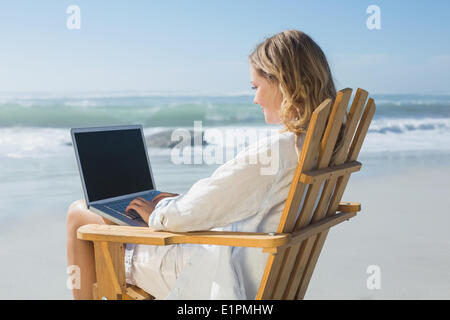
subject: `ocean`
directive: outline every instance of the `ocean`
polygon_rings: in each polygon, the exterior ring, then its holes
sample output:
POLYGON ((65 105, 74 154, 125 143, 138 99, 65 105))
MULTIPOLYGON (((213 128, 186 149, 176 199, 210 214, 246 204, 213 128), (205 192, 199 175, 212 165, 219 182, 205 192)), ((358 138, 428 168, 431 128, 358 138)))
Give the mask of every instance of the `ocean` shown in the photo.
MULTIPOLYGON (((71 141, 68 128, 75 127, 132 124, 142 124, 148 134, 168 129, 193 127, 194 121, 201 121, 206 132, 209 128, 231 128, 266 127, 262 113, 252 102, 253 97, 249 95, 223 96, 149 96, 99 95, 47 96, 43 95, 33 96, 0 96, 0 158, 46 157, 67 152, 67 144, 71 141)), ((450 151, 450 96, 404 95, 373 95, 377 109, 362 151, 372 153, 406 151, 450 151)))
MULTIPOLYGON (((165 131, 172 131, 177 128, 193 129, 194 121, 201 121, 205 139, 211 146, 218 142, 210 139, 216 131, 228 133, 231 138, 222 140, 224 147, 234 147, 233 138, 249 128, 260 130, 277 128, 265 125, 263 114, 253 102, 253 95, 200 96, 188 95, 184 96, 172 95, 161 96, 118 93, 118 94, 38 95, 1 95, 0 101, 0 219, 17 215, 18 210, 25 213, 42 214, 48 211, 48 200, 60 202, 62 207, 67 207, 70 202, 83 197, 82 191, 70 136, 69 128, 76 127, 133 124, 143 124, 146 136, 165 131)), ((448 163, 450 151, 450 96, 412 95, 371 95, 375 100, 377 109, 360 156, 369 168, 361 171, 365 175, 376 175, 387 170, 395 171, 416 164, 433 166, 448 163), (401 158, 403 165, 390 166, 388 159, 394 157, 401 158)), ((195 181, 208 175, 221 163, 177 164, 170 161, 171 149, 150 147, 149 152, 157 186, 161 189, 174 192, 185 192, 195 181)))

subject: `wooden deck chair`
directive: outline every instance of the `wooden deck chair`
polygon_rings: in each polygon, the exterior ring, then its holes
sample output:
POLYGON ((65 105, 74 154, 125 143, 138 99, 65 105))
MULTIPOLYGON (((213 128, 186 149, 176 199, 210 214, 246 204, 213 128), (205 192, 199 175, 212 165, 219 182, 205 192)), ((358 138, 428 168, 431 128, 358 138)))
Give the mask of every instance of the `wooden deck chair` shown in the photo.
POLYGON ((94 241, 97 282, 94 286, 93 290, 95 299, 151 299, 151 296, 141 289, 125 283, 124 262, 124 244, 129 243, 153 245, 168 245, 185 243, 253 247, 258 247, 269 253, 267 262, 256 299, 303 299, 326 238, 330 228, 355 216, 361 207, 357 202, 340 202, 351 173, 358 171, 362 165, 357 159, 375 110, 375 103, 371 97, 367 102, 368 93, 361 89, 356 90, 349 112, 347 109, 353 89, 347 88, 338 92, 333 104, 330 98, 326 100, 313 112, 299 160, 276 234, 275 233, 214 232, 210 231, 186 232, 152 232, 147 228, 101 225, 86 225, 78 228, 78 239, 94 241), (344 126, 343 142, 332 163, 330 162, 341 126, 344 126))

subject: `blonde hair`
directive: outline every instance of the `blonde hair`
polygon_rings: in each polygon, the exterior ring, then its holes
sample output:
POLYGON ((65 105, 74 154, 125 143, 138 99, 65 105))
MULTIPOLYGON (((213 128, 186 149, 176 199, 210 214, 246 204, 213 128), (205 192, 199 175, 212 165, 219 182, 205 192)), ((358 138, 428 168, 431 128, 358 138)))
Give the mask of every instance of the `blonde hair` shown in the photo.
MULTIPOLYGON (((281 102, 280 117, 284 126, 283 131, 289 131, 295 133, 297 141, 299 135, 306 132, 313 112, 325 99, 330 98, 334 100, 336 96, 336 91, 331 72, 325 55, 319 46, 306 34, 300 31, 291 29, 274 35, 260 43, 249 56, 249 61, 257 73, 272 83, 278 84, 283 97, 281 102)), ((341 134, 336 145, 340 144, 341 134)))

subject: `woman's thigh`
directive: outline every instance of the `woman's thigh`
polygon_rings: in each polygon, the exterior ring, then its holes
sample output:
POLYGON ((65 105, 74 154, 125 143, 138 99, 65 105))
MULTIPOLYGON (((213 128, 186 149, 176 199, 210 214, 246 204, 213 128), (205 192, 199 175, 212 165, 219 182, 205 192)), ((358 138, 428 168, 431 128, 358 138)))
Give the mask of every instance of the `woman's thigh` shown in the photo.
POLYGON ((169 293, 174 283, 189 260, 194 248, 194 245, 178 244, 177 245, 165 246, 136 245, 134 249, 131 265, 127 272, 127 282, 136 285, 149 293, 157 299, 164 299, 169 293))

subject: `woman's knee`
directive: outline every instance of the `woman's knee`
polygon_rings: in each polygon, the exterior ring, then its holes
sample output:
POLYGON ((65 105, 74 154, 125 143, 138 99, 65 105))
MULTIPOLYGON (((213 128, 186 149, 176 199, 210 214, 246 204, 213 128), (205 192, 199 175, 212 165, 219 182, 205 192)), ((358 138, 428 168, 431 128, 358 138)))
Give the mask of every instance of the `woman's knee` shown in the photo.
POLYGON ((82 209, 83 211, 83 200, 78 200, 73 202, 72 202, 68 209, 67 214, 67 218, 66 220, 68 229, 71 228, 75 227, 80 221, 82 217, 81 212, 82 209))
POLYGON ((79 199, 81 200, 77 200, 71 203, 68 209, 68 212, 75 210, 87 209, 86 203, 85 200, 79 199))
POLYGON ((101 223, 101 217, 93 213, 88 210, 86 205, 85 200, 77 200, 72 203, 69 207, 67 213, 67 220, 66 218, 67 225, 67 229, 72 231, 76 231, 80 226, 91 223, 101 223))

